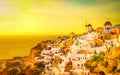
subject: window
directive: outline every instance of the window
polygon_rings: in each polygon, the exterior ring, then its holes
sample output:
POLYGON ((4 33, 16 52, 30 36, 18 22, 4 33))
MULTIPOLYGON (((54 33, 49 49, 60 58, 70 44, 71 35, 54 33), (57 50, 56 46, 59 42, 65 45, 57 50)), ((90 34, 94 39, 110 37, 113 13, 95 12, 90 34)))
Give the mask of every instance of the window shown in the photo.
POLYGON ((86 75, 87 75, 87 73, 83 73, 86 75))
POLYGON ((82 60, 82 57, 81 58, 82 60))
POLYGON ((109 30, 112 29, 108 27, 104 29, 109 30))
POLYGON ((83 64, 80 65, 83 67, 83 64))
POLYGON ((83 58, 84 60, 84 57, 83 58))

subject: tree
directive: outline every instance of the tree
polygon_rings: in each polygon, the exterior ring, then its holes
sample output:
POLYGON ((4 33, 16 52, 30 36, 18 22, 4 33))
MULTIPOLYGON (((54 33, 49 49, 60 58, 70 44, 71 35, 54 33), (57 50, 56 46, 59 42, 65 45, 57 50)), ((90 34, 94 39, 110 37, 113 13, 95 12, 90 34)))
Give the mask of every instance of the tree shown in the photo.
POLYGON ((86 61, 84 65, 87 67, 85 68, 91 68, 91 61, 89 60, 87 61, 86 61))
POLYGON ((16 75, 18 71, 17 69, 13 69, 7 74, 10 75, 16 75))
POLYGON ((34 64, 39 71, 40 73, 44 71, 45 67, 45 65, 41 62, 37 63, 34 64))
POLYGON ((104 52, 100 52, 98 55, 94 54, 91 59, 92 60, 88 60, 85 64, 86 68, 89 68, 92 73, 96 67, 104 60, 105 53, 104 52))

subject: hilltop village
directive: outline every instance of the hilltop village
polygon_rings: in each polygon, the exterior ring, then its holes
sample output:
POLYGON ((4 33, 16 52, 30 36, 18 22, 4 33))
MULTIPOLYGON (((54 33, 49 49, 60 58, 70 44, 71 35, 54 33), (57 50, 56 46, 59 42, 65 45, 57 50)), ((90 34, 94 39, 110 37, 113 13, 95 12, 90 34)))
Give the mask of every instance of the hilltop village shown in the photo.
POLYGON ((108 21, 106 22, 105 22, 103 26, 96 29, 93 29, 91 24, 86 25, 88 31, 87 32, 87 33, 77 35, 77 34, 72 33, 68 36, 66 36, 58 37, 58 38, 54 40, 50 40, 42 41, 32 48, 30 53, 28 56, 24 57, 14 57, 13 59, 5 60, 1 60, 0 63, 0 75, 120 75, 120 24, 114 25, 110 24, 112 23, 108 21))

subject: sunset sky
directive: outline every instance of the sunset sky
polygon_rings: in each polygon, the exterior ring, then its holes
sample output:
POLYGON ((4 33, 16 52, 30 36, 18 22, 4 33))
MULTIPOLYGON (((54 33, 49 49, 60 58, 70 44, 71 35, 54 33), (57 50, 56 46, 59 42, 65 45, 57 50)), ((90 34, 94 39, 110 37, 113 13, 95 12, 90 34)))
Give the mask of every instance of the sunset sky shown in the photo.
POLYGON ((113 25, 118 24, 120 23, 120 0, 0 0, 0 35, 38 35, 57 34, 67 34, 71 32, 80 33, 81 33, 87 30, 85 28, 84 26, 85 24, 90 23, 92 24, 94 28, 99 27, 103 27, 104 22, 108 20, 109 21, 111 21, 113 25))

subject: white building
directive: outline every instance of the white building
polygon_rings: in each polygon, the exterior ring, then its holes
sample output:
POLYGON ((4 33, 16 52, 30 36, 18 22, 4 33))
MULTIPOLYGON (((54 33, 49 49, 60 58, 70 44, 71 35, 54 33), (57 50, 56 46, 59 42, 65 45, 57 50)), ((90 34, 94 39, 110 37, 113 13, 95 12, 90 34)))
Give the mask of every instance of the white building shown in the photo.
POLYGON ((107 21, 106 23, 105 21, 104 28, 103 34, 104 32, 104 34, 108 34, 111 33, 112 29, 112 25, 111 22, 107 21))
POLYGON ((115 39, 105 40, 105 46, 109 47, 108 48, 116 46, 120 45, 119 44, 119 42, 117 38, 115 39))

